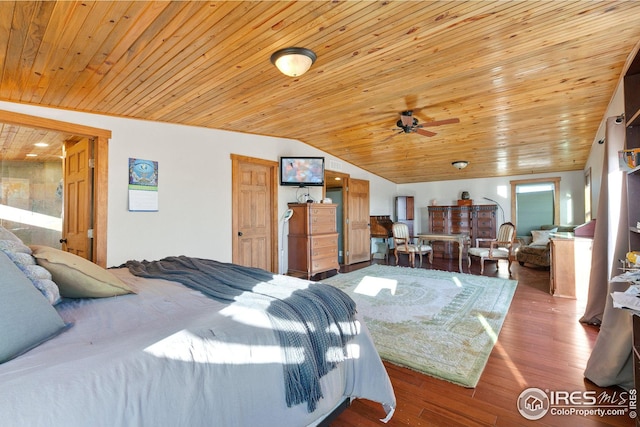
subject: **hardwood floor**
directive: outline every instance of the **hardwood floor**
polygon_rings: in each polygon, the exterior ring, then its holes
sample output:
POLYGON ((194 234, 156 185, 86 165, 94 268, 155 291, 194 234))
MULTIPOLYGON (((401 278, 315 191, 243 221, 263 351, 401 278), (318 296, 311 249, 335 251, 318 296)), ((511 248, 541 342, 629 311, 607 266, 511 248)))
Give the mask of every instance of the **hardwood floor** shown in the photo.
MULTIPOLYGON (((523 390, 532 387, 553 391, 579 391, 592 390, 598 392, 619 393, 624 390, 615 387, 602 389, 583 378, 583 372, 598 332, 597 327, 582 324, 578 321, 584 310, 584 298, 573 300, 549 296, 549 270, 518 266, 512 263, 512 278, 518 281, 518 286, 498 339, 476 389, 467 389, 384 361, 396 394, 397 408, 394 416, 387 425, 391 427, 426 426, 633 426, 635 422, 625 415, 603 417, 574 415, 566 416, 547 414, 538 421, 530 421, 521 416, 517 408, 517 398, 523 390)), ((378 420, 385 416, 379 404, 358 399, 332 423, 330 427, 364 427, 386 425, 378 420)), ((426 261, 422 268, 457 271, 457 260, 436 259, 431 267, 426 261)), ((495 264, 487 263, 485 276, 508 277, 506 262, 502 261, 497 272, 495 264)), ((371 263, 367 262, 343 268, 343 272, 365 267, 371 263)), ((473 264, 471 274, 479 274, 479 265, 473 264)), ((400 258, 400 265, 408 266, 407 258, 400 258)), ((391 255, 389 263, 395 262, 391 255)), ((384 260, 375 262, 385 264, 384 260)))

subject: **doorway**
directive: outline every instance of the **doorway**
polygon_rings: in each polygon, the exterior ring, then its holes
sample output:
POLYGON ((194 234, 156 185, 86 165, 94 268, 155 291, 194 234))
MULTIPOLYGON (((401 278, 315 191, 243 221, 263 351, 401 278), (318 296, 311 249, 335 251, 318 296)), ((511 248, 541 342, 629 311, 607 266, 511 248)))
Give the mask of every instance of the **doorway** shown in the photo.
MULTIPOLYGON (((107 254, 108 176, 108 142, 111 137, 111 131, 87 126, 70 123, 2 110, 0 110, 0 123, 20 128, 30 128, 55 133, 64 134, 66 139, 87 138, 94 140, 94 147, 92 163, 93 168, 93 201, 84 213, 87 217, 87 223, 93 223, 93 228, 90 233, 92 237, 90 254, 88 259, 102 267, 106 267, 107 261, 107 254)), ((64 142, 60 139, 60 145, 64 142)))
POLYGON ((325 197, 331 198, 333 203, 337 204, 337 220, 339 239, 339 264, 348 265, 369 260, 371 256, 369 196, 369 181, 350 178, 349 174, 326 170, 325 175, 325 186, 324 191, 325 197))
POLYGON ((345 263, 345 249, 347 246, 347 236, 345 232, 346 226, 346 214, 347 206, 346 206, 349 175, 343 173, 327 170, 324 175, 325 197, 331 198, 331 202, 336 204, 336 220, 338 228, 338 263, 344 265, 345 263))
POLYGON ((349 174, 326 170, 325 173, 325 198, 330 198, 333 203, 337 205, 336 210, 337 230, 339 235, 338 240, 338 258, 339 264, 344 265, 346 260, 347 234, 345 233, 346 227, 346 217, 347 208, 346 204, 347 198, 347 193, 349 174))

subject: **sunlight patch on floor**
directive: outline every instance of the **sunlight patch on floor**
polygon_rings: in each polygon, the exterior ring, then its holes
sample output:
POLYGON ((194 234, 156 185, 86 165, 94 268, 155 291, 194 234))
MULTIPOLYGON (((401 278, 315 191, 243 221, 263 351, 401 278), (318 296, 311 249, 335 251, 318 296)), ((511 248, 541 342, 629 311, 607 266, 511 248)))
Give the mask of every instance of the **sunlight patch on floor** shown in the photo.
POLYGON ((389 289, 391 295, 395 295, 398 283, 397 280, 377 277, 371 276, 365 276, 359 283, 353 292, 360 294, 370 296, 375 296, 379 294, 381 290, 385 289, 389 289))
POLYGON ((487 321, 483 315, 479 314, 478 315, 477 317, 480 322, 485 330, 488 336, 490 337, 494 344, 497 342, 498 337, 497 335, 491 326, 487 321))

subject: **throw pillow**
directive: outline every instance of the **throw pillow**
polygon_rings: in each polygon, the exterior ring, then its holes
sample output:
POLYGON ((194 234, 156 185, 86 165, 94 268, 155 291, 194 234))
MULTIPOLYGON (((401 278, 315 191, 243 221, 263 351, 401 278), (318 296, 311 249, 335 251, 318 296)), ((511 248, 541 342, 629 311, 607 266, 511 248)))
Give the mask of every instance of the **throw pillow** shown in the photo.
POLYGON ((0 227, 0 240, 11 240, 17 242, 22 243, 21 239, 17 237, 17 236, 7 229, 1 226, 0 227))
POLYGON ((54 305, 61 301, 60 293, 57 286, 51 279, 50 273, 42 267, 37 265, 35 259, 31 254, 31 249, 25 245, 21 240, 7 230, 0 227, 0 237, 6 237, 6 239, 0 241, 0 251, 4 252, 25 275, 42 294, 54 305))
POLYGON ((0 240, 0 250, 7 252, 21 253, 30 254, 31 250, 25 245, 20 241, 16 241, 8 239, 0 240))
POLYGON ((48 270, 51 274, 54 282, 58 285, 62 297, 75 298, 94 298, 109 297, 133 293, 132 289, 107 270, 89 261, 74 254, 46 246, 34 245, 30 246, 37 263, 48 270))
POLYGON ((0 363, 3 363, 37 346, 60 333, 65 327, 65 323, 56 311, 23 273, 5 253, 0 251, 0 302, 0 363))
POLYGON ((540 246, 546 246, 549 242, 549 237, 551 233, 555 233, 557 230, 557 228, 546 230, 531 230, 532 236, 532 241, 531 245, 540 246))

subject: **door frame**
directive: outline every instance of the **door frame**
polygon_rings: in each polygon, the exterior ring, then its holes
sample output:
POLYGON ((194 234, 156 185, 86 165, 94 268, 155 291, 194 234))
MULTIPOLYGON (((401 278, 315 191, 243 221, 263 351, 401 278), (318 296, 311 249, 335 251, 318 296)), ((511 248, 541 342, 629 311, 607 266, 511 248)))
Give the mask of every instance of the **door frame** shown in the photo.
POLYGON ((93 212, 92 216, 93 226, 92 262, 106 268, 107 260, 107 228, 108 206, 108 141, 113 136, 110 130, 97 128, 19 113, 4 110, 0 110, 0 122, 13 125, 73 134, 79 136, 86 137, 94 140, 94 161, 93 212))

